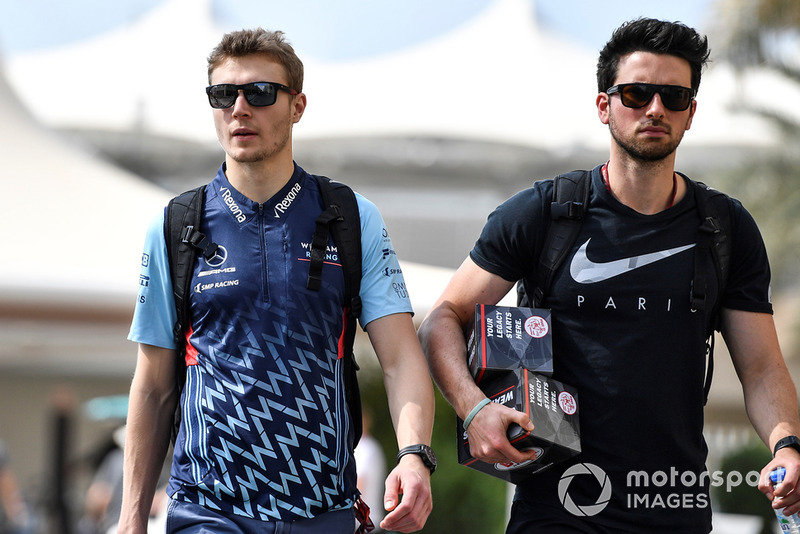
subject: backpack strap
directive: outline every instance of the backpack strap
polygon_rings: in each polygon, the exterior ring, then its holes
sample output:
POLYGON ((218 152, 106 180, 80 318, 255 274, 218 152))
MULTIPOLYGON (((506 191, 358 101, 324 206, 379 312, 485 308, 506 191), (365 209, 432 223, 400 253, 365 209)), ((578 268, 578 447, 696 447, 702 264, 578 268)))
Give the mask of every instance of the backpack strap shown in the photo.
POLYGON ((342 265, 345 287, 344 328, 339 344, 339 358, 344 358, 345 393, 354 429, 354 447, 358 442, 362 433, 361 402, 360 393, 357 381, 358 366, 353 351, 357 326, 357 320, 361 312, 361 302, 360 293, 362 270, 361 228, 357 201, 354 192, 346 185, 323 176, 315 176, 319 184, 324 208, 317 220, 311 247, 311 257, 307 285, 308 289, 318 291, 321 283, 321 277, 329 236, 333 238, 342 265))
MULTIPOLYGON (((173 330, 178 356, 176 363, 176 380, 179 393, 185 384, 186 352, 186 341, 184 337, 191 324, 190 301, 192 275, 198 249, 207 260, 213 258, 219 247, 199 231, 205 197, 205 185, 185 192, 171 200, 168 204, 165 215, 164 232, 176 310, 176 323, 173 330)), ((174 419, 173 441, 176 437, 181 418, 181 408, 178 402, 174 419)))
POLYGON ((181 354, 185 351, 184 332, 190 326, 189 295, 196 253, 198 249, 207 260, 212 259, 220 247, 208 239, 203 233, 199 231, 205 197, 205 185, 183 193, 170 201, 167 207, 164 230, 167 243, 167 249, 177 314, 177 320, 174 330, 175 339, 181 354))
POLYGON ((721 302, 728 279, 731 251, 730 233, 732 228, 731 210, 728 196, 700 182, 689 181, 694 187, 696 203, 701 222, 698 231, 697 246, 691 297, 691 309, 704 312, 709 326, 706 343, 707 366, 704 387, 704 404, 707 402, 713 376, 714 361, 713 356, 715 340, 714 332, 721 329, 721 302), (712 307, 708 307, 708 277, 711 272, 710 261, 714 266, 718 286, 717 297, 712 307))
POLYGON ((536 273, 532 301, 525 295, 524 284, 518 284, 518 304, 522 306, 531 305, 539 308, 551 286, 555 272, 564 260, 570 249, 577 238, 588 204, 591 187, 591 171, 574 171, 554 177, 553 198, 551 204, 551 217, 543 247, 539 255, 539 261, 536 273))

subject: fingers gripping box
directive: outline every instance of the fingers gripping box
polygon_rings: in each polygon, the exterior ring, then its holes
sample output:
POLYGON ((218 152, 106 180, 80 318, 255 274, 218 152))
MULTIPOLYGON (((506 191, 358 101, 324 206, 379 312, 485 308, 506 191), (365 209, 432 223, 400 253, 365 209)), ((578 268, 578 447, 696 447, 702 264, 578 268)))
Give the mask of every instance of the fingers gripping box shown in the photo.
POLYGON ((553 357, 551 332, 550 311, 545 309, 517 307, 507 307, 478 304, 475 311, 474 324, 467 344, 470 372, 478 384, 496 371, 523 368, 550 376, 553 370, 553 357))
POLYGON ((479 386, 490 400, 526 413, 534 424, 534 431, 528 432, 517 425, 510 426, 508 434, 509 440, 518 450, 535 450, 537 454, 536 460, 517 464, 487 463, 473 458, 470 453, 468 437, 459 418, 457 422, 459 463, 480 471, 513 483, 518 483, 536 473, 576 455, 581 451, 579 429, 578 397, 575 389, 551 378, 525 369, 518 369, 488 376, 479 386))

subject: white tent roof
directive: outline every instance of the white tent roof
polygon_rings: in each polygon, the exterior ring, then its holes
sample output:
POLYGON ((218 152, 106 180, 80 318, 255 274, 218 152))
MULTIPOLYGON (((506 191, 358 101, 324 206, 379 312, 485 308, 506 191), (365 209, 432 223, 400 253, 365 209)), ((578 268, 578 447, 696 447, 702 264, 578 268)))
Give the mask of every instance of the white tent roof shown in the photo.
POLYGON ((141 129, 177 137, 213 141, 214 130, 204 89, 206 85, 206 57, 223 33, 211 20, 211 0, 168 0, 132 24, 114 29, 102 35, 61 47, 8 57, 6 75, 22 100, 40 121, 51 126, 119 130, 141 129), (54 84, 46 84, 42 80, 53 80, 54 84))
POLYGON ((3 119, 0 135, 0 158, 4 163, 0 180, 4 194, 0 196, 0 226, 3 230, 3 247, 9 254, 0 265, 0 302, 16 301, 30 305, 59 302, 75 307, 95 305, 129 294, 126 305, 132 309, 143 240, 143 229, 169 197, 166 192, 71 145, 31 119, 8 86, 4 78, 0 75, 0 115, 3 119))
MULTIPOLYGON (((294 43, 306 65, 308 108, 303 120, 295 129, 296 139, 317 137, 423 135, 486 140, 564 150, 583 147, 604 149, 608 143, 607 129, 599 123, 594 106, 596 54, 551 33, 538 24, 532 4, 526 0, 495 0, 482 14, 458 28, 424 44, 374 58, 337 63, 320 62, 303 54, 302 43, 294 43)), ((206 56, 224 32, 212 18, 209 0, 169 0, 136 22, 90 40, 52 50, 22 54, 9 59, 9 79, 39 119, 52 126, 120 129, 143 128, 152 132, 214 143, 215 136, 203 88, 206 84, 206 56), (45 77, 68 89, 57 91, 41 80, 45 77)), ((723 65, 713 67, 705 74, 699 97, 700 112, 684 142, 688 145, 749 145, 775 142, 777 134, 760 120, 731 112, 740 102, 739 83, 723 65)), ((772 95, 779 86, 770 80, 772 95)))

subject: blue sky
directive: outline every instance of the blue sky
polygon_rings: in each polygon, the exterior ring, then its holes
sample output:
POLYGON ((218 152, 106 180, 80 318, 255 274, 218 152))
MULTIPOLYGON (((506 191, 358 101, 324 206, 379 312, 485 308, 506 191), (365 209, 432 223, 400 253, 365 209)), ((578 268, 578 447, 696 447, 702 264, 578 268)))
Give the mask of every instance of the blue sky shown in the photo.
MULTIPOLYGON (((345 60, 387 52, 422 42, 463 23, 487 7, 493 0, 297 0, 277 2, 272 0, 196 0, 188 3, 194 6, 209 1, 221 25, 226 28, 262 26, 285 31, 293 42, 306 52, 322 60, 345 60)), ((130 22, 166 0, 0 0, 0 53, 9 55, 57 46, 84 39, 130 22)), ((540 21, 550 28, 595 51, 602 46, 612 30, 624 21, 641 15, 683 22, 704 32, 712 15, 713 0, 636 0, 525 0, 535 3, 540 21)), ((492 37, 487 36, 488 47, 492 37)))

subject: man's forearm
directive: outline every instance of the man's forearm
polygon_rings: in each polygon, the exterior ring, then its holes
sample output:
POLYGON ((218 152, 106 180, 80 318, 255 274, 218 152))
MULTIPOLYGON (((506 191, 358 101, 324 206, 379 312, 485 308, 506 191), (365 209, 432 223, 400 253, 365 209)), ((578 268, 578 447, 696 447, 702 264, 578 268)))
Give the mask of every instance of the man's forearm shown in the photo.
POLYGON ((776 367, 770 369, 758 379, 743 383, 745 403, 748 416, 755 430, 768 447, 772 449, 778 440, 789 435, 800 435, 800 424, 798 420, 797 397, 795 387, 788 373, 784 368, 776 367))
POLYGON ((153 498, 169 444, 177 399, 175 391, 161 397, 151 390, 138 388, 135 382, 131 392, 124 450, 125 454, 123 480, 123 497, 119 532, 129 532, 133 533, 146 532, 153 498))
POLYGON ((423 359, 421 366, 403 371, 386 373, 384 378, 389 404, 390 411, 396 431, 398 448, 419 443, 430 444, 435 409, 432 385, 423 359))
POLYGON ((402 313, 382 317, 368 324, 367 331, 382 368, 389 406, 399 445, 404 445, 430 442, 432 430, 434 407, 433 387, 427 365, 419 344, 410 314, 402 313))
POLYGON ((484 396, 475 383, 469 372, 466 360, 466 343, 462 327, 455 314, 441 309, 434 309, 419 329, 419 337, 435 382, 444 396, 453 407, 458 415, 463 418, 484 396))

